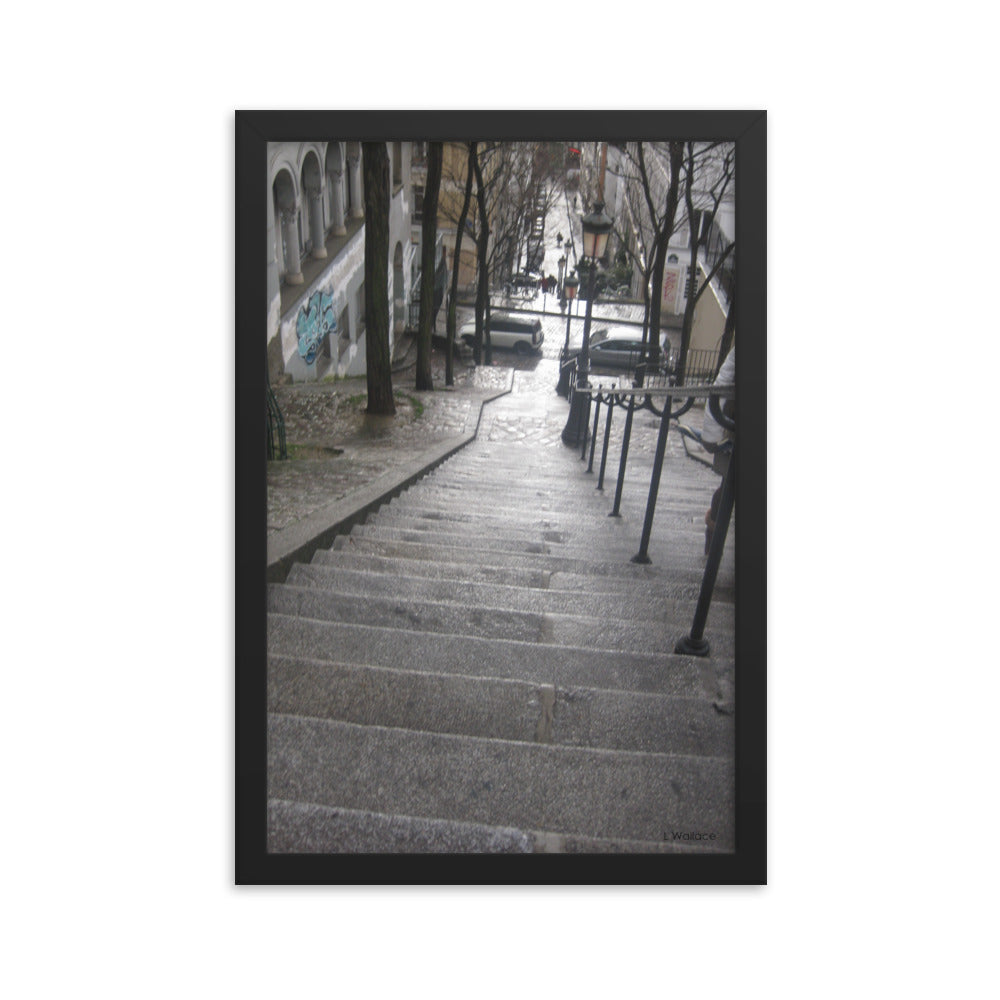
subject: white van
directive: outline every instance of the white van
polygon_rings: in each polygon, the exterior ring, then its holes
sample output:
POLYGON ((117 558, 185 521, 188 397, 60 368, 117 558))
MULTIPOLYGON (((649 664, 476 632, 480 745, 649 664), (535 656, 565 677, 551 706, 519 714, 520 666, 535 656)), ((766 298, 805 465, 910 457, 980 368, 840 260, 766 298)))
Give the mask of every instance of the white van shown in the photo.
MULTIPOLYGON (((541 322, 538 318, 519 317, 503 313, 492 313, 490 319, 490 334, 492 346, 513 349, 518 353, 540 352, 544 341, 544 335, 541 322)), ((460 339, 469 346, 473 346, 475 335, 475 322, 474 318, 462 325, 459 335, 460 339)))

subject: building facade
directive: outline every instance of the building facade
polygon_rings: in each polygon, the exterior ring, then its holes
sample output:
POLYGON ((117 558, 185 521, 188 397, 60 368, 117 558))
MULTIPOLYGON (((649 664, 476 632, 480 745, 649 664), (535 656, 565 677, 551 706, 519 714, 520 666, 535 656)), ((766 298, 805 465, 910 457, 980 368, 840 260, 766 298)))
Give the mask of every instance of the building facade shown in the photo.
MULTIPOLYGON (((694 218, 689 218, 684 196, 684 176, 681 180, 674 230, 669 240, 661 296, 661 322, 667 326, 679 326, 689 299, 702 287, 725 248, 735 240, 735 178, 731 176, 733 145, 696 143, 693 194, 694 218), (691 242, 694 234, 702 240, 694 269, 691 265, 691 242)), ((633 262, 632 297, 642 301, 643 266, 649 261, 654 233, 638 166, 637 142, 615 144, 591 142, 581 144, 580 192, 585 211, 590 211, 598 197, 602 194, 606 213, 614 219, 615 229, 607 251, 609 260, 623 248, 633 262)), ((706 290, 696 302, 690 349, 707 352, 719 348, 735 282, 735 253, 730 253, 706 290)), ((668 143, 645 142, 643 148, 651 199, 661 216, 665 207, 670 178, 668 143)))
MULTIPOLYGON (((364 201, 361 144, 355 140, 268 143, 267 248, 267 355, 270 380, 315 381, 332 375, 343 376, 365 374, 364 201)), ((389 308, 393 333, 401 333, 407 322, 407 307, 420 253, 412 240, 411 142, 387 142, 390 170, 389 308)))

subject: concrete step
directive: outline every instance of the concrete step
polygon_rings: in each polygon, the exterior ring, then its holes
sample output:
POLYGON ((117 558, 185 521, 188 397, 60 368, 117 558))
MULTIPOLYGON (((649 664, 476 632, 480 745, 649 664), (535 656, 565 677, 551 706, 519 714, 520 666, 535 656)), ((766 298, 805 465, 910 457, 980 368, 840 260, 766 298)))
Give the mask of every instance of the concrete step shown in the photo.
MULTIPOLYGON (((548 553, 490 550, 472 554, 484 564, 511 569, 580 575, 584 574, 601 579, 625 578, 634 580, 639 572, 650 568, 630 562, 626 555, 629 550, 614 551, 612 559, 604 553, 596 553, 592 558, 548 553)), ((335 538, 333 550, 454 564, 470 558, 469 546, 449 546, 441 543, 413 542, 352 534, 335 538)), ((675 583, 700 584, 704 570, 702 566, 674 563, 654 535, 650 548, 650 555, 653 565, 668 568, 675 583)), ((718 585, 730 589, 735 587, 734 569, 724 560, 719 570, 718 585)), ((639 543, 637 538, 632 555, 638 550, 639 543)))
MULTIPOLYGON (((560 554, 597 560, 607 557, 628 559, 638 549, 642 532, 642 521, 608 518, 601 522, 602 532, 571 532, 554 529, 509 529, 493 532, 470 525, 452 525, 440 522, 411 520, 407 523, 398 519, 375 520, 369 523, 355 525, 350 531, 351 536, 466 547, 472 557, 490 551, 543 554, 560 554)), ((662 548, 667 547, 673 556, 685 562, 697 562, 703 557, 704 541, 704 526, 689 525, 682 528, 659 528, 654 518, 651 540, 654 535, 662 548)), ((731 545, 735 542, 727 536, 727 543, 731 545)))
POLYGON ((542 829, 585 838, 659 841, 677 831, 714 837, 713 846, 731 850, 735 847, 734 812, 735 769, 733 759, 562 747, 429 733, 273 714, 268 719, 269 795, 274 799, 386 814, 521 829, 542 829))
MULTIPOLYGON (((410 487, 406 494, 414 496, 433 496, 441 500, 467 500, 470 496, 499 495, 524 503, 527 499, 536 504, 546 503, 556 508, 575 502, 580 491, 590 486, 599 496, 601 492, 596 489, 599 479, 599 464, 589 474, 581 463, 581 468, 572 472, 573 481, 544 482, 533 479, 511 480, 502 478, 483 480, 478 477, 454 474, 438 479, 427 478, 410 487)), ((660 493, 665 501, 700 503, 702 497, 711 495, 721 482, 720 478, 710 474, 709 478, 700 482, 672 483, 661 480, 660 493)), ((641 497, 644 503, 649 494, 649 476, 627 475, 623 485, 623 497, 641 497)), ((617 473, 606 469, 603 493, 613 496, 617 483, 617 473)))
MULTIPOLYGON (((267 849, 269 853, 548 853, 690 853, 696 846, 680 839, 655 842, 588 838, 548 832, 527 832, 511 828, 377 813, 272 799, 268 804, 267 849)), ((699 844, 699 853, 726 853, 712 847, 702 848, 699 844)))
MULTIPOLYGON (((570 591, 605 594, 609 588, 603 576, 539 570, 524 570, 490 565, 442 562, 375 555, 351 551, 347 548, 339 550, 317 550, 310 565, 342 569, 346 571, 454 582, 464 582, 555 591, 570 591)), ((614 587, 620 593, 631 592, 643 597, 652 592, 668 600, 697 600, 701 583, 677 583, 667 567, 630 564, 632 573, 616 576, 614 587)), ((714 600, 732 602, 735 597, 734 590, 716 585, 714 600)))
MULTIPOLYGON (((610 652, 656 652, 673 648, 676 641, 689 632, 694 607, 684 619, 667 617, 665 613, 647 620, 568 613, 523 612, 410 599, 348 595, 286 584, 271 584, 268 589, 268 612, 325 621, 375 625, 403 630, 510 640, 553 646, 575 645, 610 652)), ((723 604, 713 609, 709 624, 709 638, 718 653, 729 656, 734 648, 735 613, 732 606, 723 604)), ((587 595, 568 595, 566 607, 573 609, 572 601, 587 595)))
MULTIPOLYGON (((509 517, 506 513, 480 514, 458 509, 451 511, 440 508, 434 511, 404 503, 377 511, 368 517, 367 523, 419 530, 434 528, 459 534, 481 535, 485 532, 518 535, 533 534, 536 538, 554 536, 554 541, 569 541, 576 538, 583 542, 621 531, 630 524, 641 528, 645 509, 626 508, 620 518, 609 517, 613 498, 604 509, 596 512, 584 511, 542 512, 527 510, 509 517)), ((653 525, 654 529, 705 534, 705 511, 657 505, 653 525)))
POLYGON ((536 838, 519 830, 468 823, 373 813, 369 811, 328 807, 311 803, 271 799, 268 804, 267 852, 276 853, 533 853, 536 838))
POLYGON ((512 640, 459 635, 447 635, 362 624, 330 622, 271 613, 267 620, 268 659, 278 656, 335 663, 349 663, 437 673, 512 679, 569 689, 581 687, 710 699, 724 705, 730 700, 734 674, 734 658, 715 651, 710 658, 682 656, 665 649, 654 653, 613 653, 575 646, 557 647, 512 640))
POLYGON ((514 680, 315 661, 294 657, 273 656, 268 670, 268 709, 276 713, 396 728, 525 742, 634 751, 709 756, 732 756, 734 748, 734 722, 726 704, 719 706, 708 699, 580 687, 566 688, 514 680))
POLYGON ((386 599, 431 601, 485 609, 491 608, 536 613, 573 613, 592 617, 603 616, 619 618, 634 616, 644 619, 666 617, 673 620, 691 616, 699 590, 692 585, 682 599, 672 599, 645 584, 641 587, 628 586, 627 592, 617 592, 606 587, 604 591, 561 591, 515 586, 468 582, 462 579, 436 580, 406 575, 402 567, 391 577, 385 574, 313 563, 294 565, 284 583, 297 587, 309 587, 330 592, 358 596, 369 595, 386 599))
POLYGON ((358 551, 349 542, 346 548, 318 550, 313 556, 311 565, 330 566, 375 573, 447 580, 467 580, 479 583, 544 589, 548 586, 550 575, 544 570, 520 569, 466 562, 444 562, 384 556, 358 551))

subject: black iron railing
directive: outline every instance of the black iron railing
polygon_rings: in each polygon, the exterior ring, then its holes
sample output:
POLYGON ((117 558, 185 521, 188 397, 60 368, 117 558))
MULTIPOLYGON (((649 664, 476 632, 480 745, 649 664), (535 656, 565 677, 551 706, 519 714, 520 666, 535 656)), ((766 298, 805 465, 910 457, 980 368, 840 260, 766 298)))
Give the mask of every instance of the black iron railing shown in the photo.
POLYGON ((266 387, 267 407, 267 460, 277 459, 284 460, 288 458, 284 419, 276 397, 269 383, 266 387))
MULTIPOLYGON (((675 652, 706 657, 710 650, 704 631, 734 504, 736 466, 735 421, 722 414, 720 400, 735 398, 735 386, 706 384, 650 385, 648 380, 645 385, 628 387, 595 385, 582 391, 572 384, 572 391, 588 393, 588 405, 581 409, 589 426, 591 404, 594 412, 587 472, 592 473, 602 407, 604 407, 605 421, 597 489, 603 491, 609 448, 612 417, 616 409, 625 411, 625 419, 614 502, 609 516, 619 518, 634 414, 638 410, 648 410, 660 418, 657 440, 638 551, 631 561, 646 564, 651 561, 648 553, 670 422, 682 416, 702 397, 716 420, 734 435, 733 446, 723 484, 699 597, 690 634, 677 641, 675 652), (675 408, 676 399, 684 400, 675 408)), ((587 459, 587 442, 585 433, 581 460, 587 459)), ((669 384, 669 376, 658 376, 664 382, 669 384)))

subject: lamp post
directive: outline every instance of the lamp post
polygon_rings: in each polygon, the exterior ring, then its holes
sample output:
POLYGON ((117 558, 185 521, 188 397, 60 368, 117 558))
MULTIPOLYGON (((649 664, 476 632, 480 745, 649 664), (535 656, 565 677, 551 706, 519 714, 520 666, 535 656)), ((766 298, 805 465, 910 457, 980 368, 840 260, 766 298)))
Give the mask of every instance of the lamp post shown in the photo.
MULTIPOLYGON (((556 390, 558 394, 565 397, 569 391, 569 367, 567 363, 569 355, 569 346, 570 328, 572 313, 572 305, 580 281, 573 273, 566 277, 562 285, 567 307, 567 320, 565 342, 560 357, 560 372, 556 390)), ((560 268, 564 268, 565 258, 560 261, 560 268)))
MULTIPOLYGON (((604 254, 613 221, 603 214, 604 202, 599 200, 594 207, 594 211, 582 219, 583 239, 581 259, 589 260, 589 272, 588 293, 581 353, 577 361, 577 389, 589 389, 589 341, 597 262, 604 254)), ((578 445, 586 441, 589 416, 589 393, 573 392, 569 417, 562 433, 562 440, 568 445, 578 445)))

